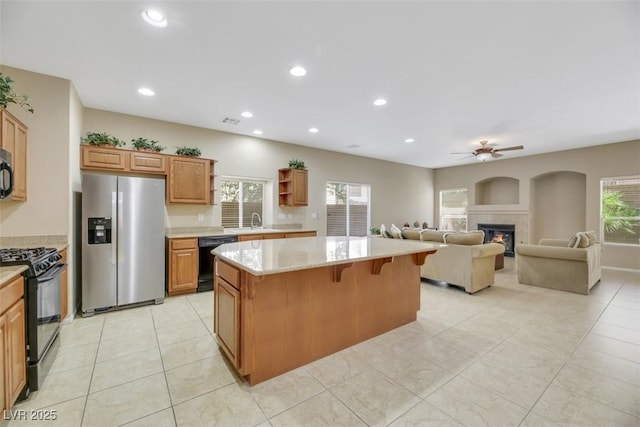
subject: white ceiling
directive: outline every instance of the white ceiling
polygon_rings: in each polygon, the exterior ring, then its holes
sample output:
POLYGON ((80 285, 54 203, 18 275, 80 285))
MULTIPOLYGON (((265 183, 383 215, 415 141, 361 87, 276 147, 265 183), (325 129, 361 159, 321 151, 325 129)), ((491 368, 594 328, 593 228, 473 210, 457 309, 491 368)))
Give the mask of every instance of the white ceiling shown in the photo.
POLYGON ((0 63, 72 80, 85 106, 243 134, 262 129, 264 138, 415 165, 437 168, 478 161, 452 152, 471 152, 479 141, 485 139, 502 147, 525 145, 525 150, 506 152, 503 159, 640 138, 640 2, 472 1, 315 1, 85 1, 1 1, 0 63), (142 21, 141 12, 149 7, 163 11, 169 26, 156 29, 142 21), (303 79, 288 75, 290 66, 301 64, 309 71, 303 79), (141 85, 154 89, 157 96, 148 99, 135 92, 141 85), (371 102, 379 96, 389 100, 385 107, 374 107, 371 102), (241 119, 238 125, 222 124, 223 116, 241 119), (245 109, 255 113, 250 120, 239 116, 245 109), (315 135, 307 131, 313 125, 321 130, 315 135), (405 138, 415 138, 413 145, 404 143, 405 138))

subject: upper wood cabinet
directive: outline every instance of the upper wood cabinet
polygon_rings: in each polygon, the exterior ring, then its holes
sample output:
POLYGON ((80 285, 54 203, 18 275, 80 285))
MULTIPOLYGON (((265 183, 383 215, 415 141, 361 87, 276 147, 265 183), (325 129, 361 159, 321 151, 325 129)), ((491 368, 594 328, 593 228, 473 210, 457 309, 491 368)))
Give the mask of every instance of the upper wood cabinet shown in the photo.
POLYGON ((81 148, 81 169, 117 173, 148 174, 163 175, 167 177, 166 202, 170 204, 214 204, 214 170, 215 160, 164 154, 153 152, 128 150, 115 148, 108 148, 83 144, 81 148))
POLYGON ((279 170, 279 206, 308 206, 308 170, 298 169, 284 168, 279 170))
POLYGON ((208 159, 181 157, 171 157, 169 160, 169 169, 167 183, 167 202, 172 203, 195 204, 212 204, 212 161, 208 159))
POLYGON ((14 173, 14 189, 11 197, 13 201, 26 201, 27 197, 27 127, 7 111, 0 107, 1 113, 0 147, 10 152, 12 157, 11 162, 14 173))
POLYGON ((147 173, 160 174, 166 175, 167 169, 167 156, 157 153, 138 151, 131 151, 129 155, 129 162, 131 171, 147 173))

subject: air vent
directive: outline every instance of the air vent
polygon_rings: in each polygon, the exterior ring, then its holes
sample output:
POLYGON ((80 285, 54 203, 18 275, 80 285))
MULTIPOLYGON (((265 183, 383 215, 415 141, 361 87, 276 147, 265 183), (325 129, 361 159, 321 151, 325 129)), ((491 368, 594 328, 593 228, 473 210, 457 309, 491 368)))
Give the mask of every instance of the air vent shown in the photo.
POLYGON ((356 144, 353 144, 349 145, 345 148, 354 149, 360 148, 360 146, 356 144))
POLYGON ((240 120, 228 117, 223 117, 225 118, 222 118, 221 122, 227 124, 235 125, 239 124, 240 120))

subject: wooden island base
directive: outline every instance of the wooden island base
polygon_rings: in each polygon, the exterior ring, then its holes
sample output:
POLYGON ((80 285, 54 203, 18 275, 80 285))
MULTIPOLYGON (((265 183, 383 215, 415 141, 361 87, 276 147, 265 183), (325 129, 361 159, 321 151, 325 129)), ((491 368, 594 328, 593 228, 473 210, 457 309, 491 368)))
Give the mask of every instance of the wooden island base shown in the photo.
POLYGON ((214 328, 219 344, 239 373, 253 385, 281 374, 416 320, 416 314, 420 307, 420 276, 419 269, 427 255, 436 251, 429 250, 420 253, 258 276, 250 274, 217 258, 214 300, 215 310, 214 328))

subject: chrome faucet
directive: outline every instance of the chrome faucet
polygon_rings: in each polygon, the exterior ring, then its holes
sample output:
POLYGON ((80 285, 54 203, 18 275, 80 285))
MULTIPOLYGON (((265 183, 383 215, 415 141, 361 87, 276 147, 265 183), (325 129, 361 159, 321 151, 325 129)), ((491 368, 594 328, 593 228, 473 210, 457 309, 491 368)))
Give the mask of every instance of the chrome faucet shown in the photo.
POLYGON ((261 217, 257 212, 253 212, 251 216, 251 229, 253 229, 257 226, 254 225, 254 219, 257 215, 258 221, 260 224, 261 227, 262 225, 262 221, 261 217))

